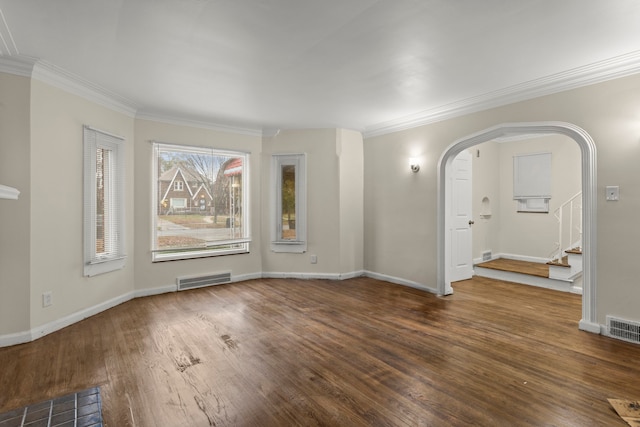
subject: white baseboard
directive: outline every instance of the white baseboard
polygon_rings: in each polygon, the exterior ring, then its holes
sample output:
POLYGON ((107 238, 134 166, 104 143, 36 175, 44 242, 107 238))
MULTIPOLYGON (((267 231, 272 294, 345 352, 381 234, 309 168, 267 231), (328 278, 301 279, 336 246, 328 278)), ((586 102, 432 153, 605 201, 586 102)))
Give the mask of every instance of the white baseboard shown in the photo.
POLYGON ((410 287, 430 292, 431 293, 437 294, 438 292, 437 288, 434 288, 426 286, 417 282, 411 281, 404 279, 396 277, 374 272, 370 271, 364 271, 364 276, 376 279, 393 283, 410 287))
POLYGON ((31 340, 35 340, 56 331, 71 325, 92 316, 128 301, 134 298, 135 293, 132 291, 104 302, 77 312, 76 312, 64 317, 31 329, 31 340))
POLYGON ((24 331, 22 332, 3 335, 0 335, 0 348, 5 347, 21 344, 33 341, 32 335, 31 331, 24 331))
MULTIPOLYGON (((155 288, 141 289, 135 290, 116 297, 91 307, 76 312, 64 317, 34 328, 30 330, 11 334, 0 335, 0 348, 30 342, 71 325, 92 316, 128 301, 137 298, 169 293, 177 291, 177 284, 172 284, 155 288)), ((263 273, 261 272, 232 276, 231 283, 263 278, 289 278, 343 280, 364 275, 365 271, 355 271, 348 273, 325 274, 311 273, 263 273)))

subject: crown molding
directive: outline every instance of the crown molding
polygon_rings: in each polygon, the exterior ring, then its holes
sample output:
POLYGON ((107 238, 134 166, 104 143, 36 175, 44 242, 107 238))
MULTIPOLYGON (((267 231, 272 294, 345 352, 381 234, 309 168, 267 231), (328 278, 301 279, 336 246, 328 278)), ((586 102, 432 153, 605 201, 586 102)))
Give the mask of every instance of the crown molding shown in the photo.
POLYGON ((143 111, 139 111, 136 115, 136 119, 146 120, 169 124, 181 126, 193 127, 222 132, 232 133, 253 136, 262 137, 263 133, 262 128, 257 127, 228 125, 209 121, 179 117, 153 112, 143 111))
POLYGON ((137 109, 137 105, 132 101, 107 89, 71 73, 44 60, 38 60, 33 68, 32 77, 33 78, 101 105, 131 117, 135 117, 137 109))
POLYGON ((38 59, 25 56, 14 56, 0 55, 0 72, 25 77, 31 77, 32 75, 33 69, 38 59))
POLYGON ((481 111, 560 92, 640 73, 640 50, 569 70, 502 89, 452 103, 404 117, 370 126, 363 131, 364 139, 409 129, 481 111))

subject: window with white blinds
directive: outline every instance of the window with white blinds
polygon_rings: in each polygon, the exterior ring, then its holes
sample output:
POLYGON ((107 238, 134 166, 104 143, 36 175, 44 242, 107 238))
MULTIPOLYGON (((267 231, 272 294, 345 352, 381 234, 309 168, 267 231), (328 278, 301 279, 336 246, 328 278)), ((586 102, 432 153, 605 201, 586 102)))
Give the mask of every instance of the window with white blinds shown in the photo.
POLYGON ((250 226, 248 199, 249 195, 249 154, 244 152, 154 142, 152 229, 153 241, 151 250, 153 262, 211 256, 244 253, 249 252, 250 226))
POLYGON ((90 127, 84 126, 84 275, 92 276, 119 269, 124 267, 126 258, 124 236, 124 139, 90 127))

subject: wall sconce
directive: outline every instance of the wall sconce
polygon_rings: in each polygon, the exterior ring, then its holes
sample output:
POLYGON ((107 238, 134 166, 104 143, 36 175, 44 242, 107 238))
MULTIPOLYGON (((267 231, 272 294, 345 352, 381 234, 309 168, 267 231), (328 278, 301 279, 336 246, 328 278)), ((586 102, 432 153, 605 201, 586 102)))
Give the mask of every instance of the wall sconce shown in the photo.
POLYGON ((413 158, 413 157, 409 159, 409 162, 410 168, 413 173, 417 173, 420 169, 420 166, 417 158, 413 158))

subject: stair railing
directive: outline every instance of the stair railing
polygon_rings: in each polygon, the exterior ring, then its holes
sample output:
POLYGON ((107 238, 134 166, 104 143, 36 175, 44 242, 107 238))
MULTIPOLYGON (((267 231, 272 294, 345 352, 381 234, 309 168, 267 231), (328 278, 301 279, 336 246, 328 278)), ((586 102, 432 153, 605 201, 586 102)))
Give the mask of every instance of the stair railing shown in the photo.
POLYGON ((582 193, 578 192, 554 211, 554 215, 558 222, 558 240, 556 248, 552 256, 552 260, 556 260, 562 262, 564 251, 572 248, 576 244, 581 245, 582 237, 582 193), (568 218, 568 234, 564 230, 564 223, 567 216, 568 218), (566 238, 569 242, 565 241, 566 238))

